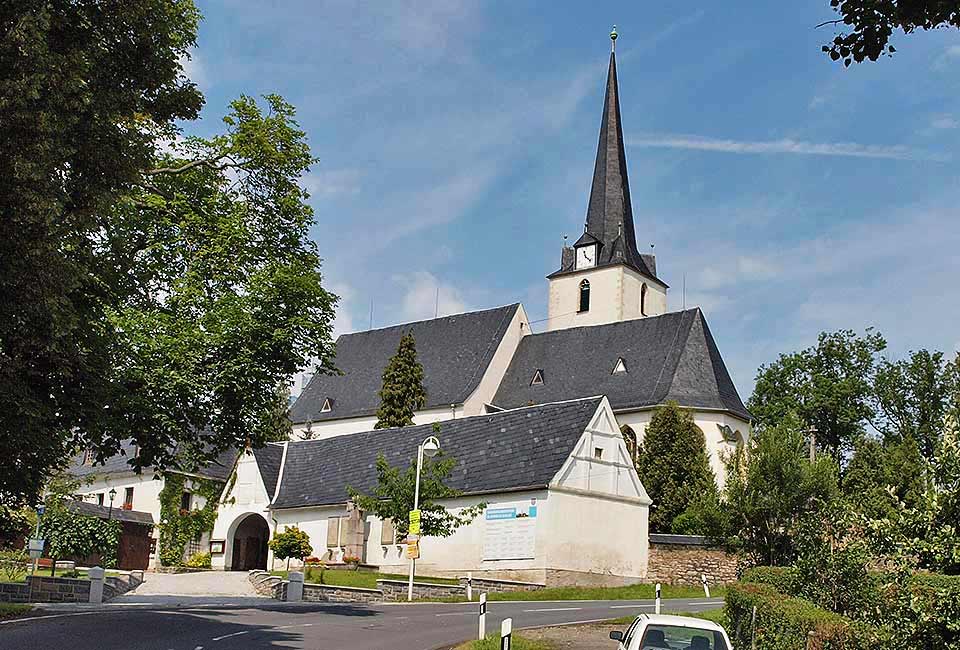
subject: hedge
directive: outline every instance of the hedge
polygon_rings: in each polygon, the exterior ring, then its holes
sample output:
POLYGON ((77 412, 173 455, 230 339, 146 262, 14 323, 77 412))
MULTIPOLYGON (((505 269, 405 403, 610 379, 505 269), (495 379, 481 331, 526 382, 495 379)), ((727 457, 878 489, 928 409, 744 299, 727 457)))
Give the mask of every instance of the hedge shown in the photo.
POLYGON ((735 648, 750 648, 755 634, 757 649, 770 650, 871 650, 884 646, 879 631, 820 608, 808 601, 784 595, 768 584, 739 583, 728 588, 725 601, 725 611, 729 625, 728 631, 735 648), (756 625, 751 621, 754 605, 757 609, 756 625))

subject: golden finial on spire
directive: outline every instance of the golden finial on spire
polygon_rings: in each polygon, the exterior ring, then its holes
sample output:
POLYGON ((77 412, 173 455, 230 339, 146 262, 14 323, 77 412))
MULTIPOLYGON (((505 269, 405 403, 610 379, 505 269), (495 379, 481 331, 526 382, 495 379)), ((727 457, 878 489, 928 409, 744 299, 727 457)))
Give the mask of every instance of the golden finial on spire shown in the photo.
POLYGON ((611 46, 611 51, 615 51, 615 43, 618 36, 617 32, 616 25, 614 25, 612 31, 610 32, 611 46))

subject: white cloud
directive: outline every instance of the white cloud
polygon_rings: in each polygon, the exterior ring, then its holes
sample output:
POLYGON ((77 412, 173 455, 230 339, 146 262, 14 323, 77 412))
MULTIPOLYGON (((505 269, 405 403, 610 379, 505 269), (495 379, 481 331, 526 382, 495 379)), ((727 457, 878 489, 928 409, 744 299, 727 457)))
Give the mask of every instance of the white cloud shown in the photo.
POLYGON ((313 172, 304 177, 302 181, 304 188, 314 197, 329 197, 337 195, 350 195, 355 194, 359 191, 360 181, 364 174, 360 170, 352 169, 340 169, 317 172, 313 172))
POLYGON ((185 76, 203 90, 207 89, 209 85, 209 77, 206 72, 206 70, 199 57, 196 50, 192 50, 188 55, 181 57, 179 62, 185 76))
POLYGON ((418 271, 407 275, 395 276, 395 280, 400 284, 404 291, 401 303, 401 321, 413 321, 434 318, 435 315, 442 316, 464 312, 470 310, 462 295, 461 291, 452 285, 443 282, 431 273, 424 271, 418 271))
POLYGON ((955 118, 949 115, 941 115, 933 118, 930 124, 931 128, 939 130, 945 130, 956 129, 960 124, 955 118))
POLYGON ((948 58, 960 58, 960 45, 952 45, 947 48, 944 52, 944 56, 948 58))
POLYGON ((626 139, 628 146, 647 148, 670 148, 740 154, 787 154, 852 157, 911 160, 923 160, 944 161, 950 158, 938 154, 910 149, 901 145, 871 145, 837 142, 818 143, 786 139, 767 141, 749 141, 713 138, 704 136, 692 135, 651 134, 626 139))

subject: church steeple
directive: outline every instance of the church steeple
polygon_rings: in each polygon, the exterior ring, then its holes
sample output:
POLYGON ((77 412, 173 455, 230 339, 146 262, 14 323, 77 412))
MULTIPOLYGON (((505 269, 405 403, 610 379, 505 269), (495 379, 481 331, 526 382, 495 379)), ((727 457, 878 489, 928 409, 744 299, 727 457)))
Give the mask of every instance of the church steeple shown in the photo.
MULTIPOLYGON (((603 243, 598 260, 598 264, 624 263, 645 275, 656 279, 655 272, 637 249, 622 129, 615 52, 611 50, 605 96, 595 165, 586 220, 586 231, 603 243)), ((611 35, 614 45, 616 36, 615 29, 611 35)))

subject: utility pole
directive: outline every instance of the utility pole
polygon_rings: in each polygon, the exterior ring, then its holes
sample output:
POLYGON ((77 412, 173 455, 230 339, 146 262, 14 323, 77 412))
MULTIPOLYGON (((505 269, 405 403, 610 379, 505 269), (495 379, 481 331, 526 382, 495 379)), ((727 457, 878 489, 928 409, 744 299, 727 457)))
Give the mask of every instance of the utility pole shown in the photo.
POLYGON ((809 435, 809 460, 811 463, 815 462, 816 456, 816 434, 818 433, 818 429, 814 426, 811 426, 804 430, 804 434, 805 433, 809 435))

